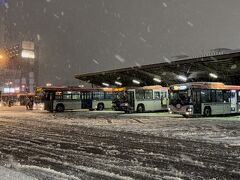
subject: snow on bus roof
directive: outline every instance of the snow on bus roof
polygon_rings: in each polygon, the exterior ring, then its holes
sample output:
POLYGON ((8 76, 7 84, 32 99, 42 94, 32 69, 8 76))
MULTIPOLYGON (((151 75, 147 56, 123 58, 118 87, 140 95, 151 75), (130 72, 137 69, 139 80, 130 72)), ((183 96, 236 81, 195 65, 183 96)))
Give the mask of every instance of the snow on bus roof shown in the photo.
POLYGON ((97 91, 104 92, 112 92, 113 90, 113 88, 90 88, 74 87, 69 87, 63 86, 59 87, 54 86, 50 87, 38 87, 36 91, 72 91, 87 92, 96 92, 94 91, 99 92, 97 91))
POLYGON ((230 89, 235 90, 240 90, 240 86, 228 85, 223 84, 225 83, 219 82, 194 82, 190 83, 179 84, 173 85, 169 87, 185 86, 193 88, 208 89, 221 89, 232 90, 230 89))
POLYGON ((124 89, 137 89, 152 90, 168 90, 168 87, 164 87, 160 85, 153 85, 155 86, 150 86, 136 87, 128 87, 124 89))

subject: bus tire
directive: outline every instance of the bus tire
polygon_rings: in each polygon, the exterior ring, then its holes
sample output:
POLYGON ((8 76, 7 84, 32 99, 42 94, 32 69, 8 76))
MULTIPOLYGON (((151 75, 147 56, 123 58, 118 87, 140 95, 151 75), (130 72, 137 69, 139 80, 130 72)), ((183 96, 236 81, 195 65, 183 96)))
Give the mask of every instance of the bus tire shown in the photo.
POLYGON ((141 105, 138 105, 137 110, 138 113, 144 113, 145 112, 145 108, 143 104, 139 104, 141 105))
POLYGON ((103 111, 104 109, 104 104, 103 103, 99 103, 97 107, 98 112, 99 111, 103 111))
POLYGON ((57 104, 56 108, 56 112, 64 112, 65 108, 63 104, 57 104))
POLYGON ((209 107, 205 107, 204 110, 204 116, 206 117, 210 117, 211 115, 211 108, 209 107))

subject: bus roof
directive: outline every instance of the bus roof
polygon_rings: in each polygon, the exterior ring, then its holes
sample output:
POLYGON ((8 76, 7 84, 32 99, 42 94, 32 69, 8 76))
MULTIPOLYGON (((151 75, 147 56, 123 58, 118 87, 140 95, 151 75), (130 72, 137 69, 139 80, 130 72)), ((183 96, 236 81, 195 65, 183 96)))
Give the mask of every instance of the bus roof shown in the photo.
POLYGON ((184 86, 186 90, 188 88, 195 89, 218 89, 235 90, 240 90, 240 86, 236 86, 226 85, 224 83, 218 82, 194 82, 190 83, 178 84, 170 86, 170 89, 175 90, 183 89, 184 86))
POLYGON ((125 88, 128 89, 137 89, 150 90, 168 90, 168 87, 164 87, 159 85, 154 85, 156 86, 149 86, 139 87, 125 88))
POLYGON ((69 91, 84 92, 112 92, 113 90, 113 88, 90 88, 74 87, 37 87, 36 90, 37 92, 46 91, 53 91, 51 92, 60 91, 69 91))

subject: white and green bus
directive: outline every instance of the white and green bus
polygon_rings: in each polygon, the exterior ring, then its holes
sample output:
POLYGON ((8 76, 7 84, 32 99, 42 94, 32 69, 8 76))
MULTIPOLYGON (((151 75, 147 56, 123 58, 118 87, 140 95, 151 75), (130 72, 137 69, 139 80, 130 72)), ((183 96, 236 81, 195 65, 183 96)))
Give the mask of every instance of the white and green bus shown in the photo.
POLYGON ((124 99, 121 104, 121 109, 127 113, 137 112, 140 113, 154 111, 167 111, 169 102, 168 101, 168 88, 160 86, 144 86, 146 87, 128 89, 125 91, 125 95, 124 99))
POLYGON ((170 86, 169 91, 170 101, 169 108, 170 112, 182 115, 186 117, 199 115, 207 117, 213 115, 218 115, 233 114, 240 113, 240 86, 234 86, 224 85, 223 83, 203 82, 190 83, 181 84, 170 86))
POLYGON ((102 89, 98 89, 98 91, 93 92, 92 108, 89 110, 96 110, 100 111, 113 109, 112 108, 112 103, 113 93, 113 89, 111 88, 100 88, 102 89))

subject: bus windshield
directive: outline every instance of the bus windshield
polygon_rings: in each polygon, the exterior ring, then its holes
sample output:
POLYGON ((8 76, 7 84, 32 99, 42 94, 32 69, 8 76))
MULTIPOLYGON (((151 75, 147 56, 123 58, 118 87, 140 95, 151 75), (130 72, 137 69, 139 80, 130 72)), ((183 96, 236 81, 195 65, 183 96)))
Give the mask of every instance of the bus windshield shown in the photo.
POLYGON ((115 92, 113 95, 113 102, 126 102, 127 100, 126 93, 128 92, 123 93, 125 92, 115 92))
POLYGON ((170 92, 170 104, 173 105, 181 104, 182 105, 189 105, 190 103, 190 98, 188 92, 188 90, 181 90, 177 91, 174 91, 170 92))

